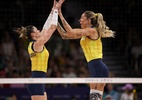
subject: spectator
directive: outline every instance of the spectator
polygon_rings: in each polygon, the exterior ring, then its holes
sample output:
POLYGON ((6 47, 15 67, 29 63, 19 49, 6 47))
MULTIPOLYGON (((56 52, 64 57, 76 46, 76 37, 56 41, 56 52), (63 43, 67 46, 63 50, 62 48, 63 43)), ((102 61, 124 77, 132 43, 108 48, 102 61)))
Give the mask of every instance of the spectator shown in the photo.
POLYGON ((105 99, 103 100, 116 100, 114 99, 113 98, 111 95, 106 95, 105 99))
POLYGON ((120 100, 133 100, 133 94, 132 89, 133 91, 133 85, 131 84, 126 84, 126 85, 122 87, 123 92, 124 91, 121 96, 120 100))
POLYGON ((17 54, 14 42, 12 38, 11 39, 9 31, 5 31, 4 34, 2 42, 2 48, 1 46, 2 52, 2 53, 5 59, 13 59, 11 60, 16 61, 17 57, 17 54))
POLYGON ((107 84, 106 87, 107 90, 106 91, 105 93, 104 91, 103 100, 106 100, 106 98, 108 95, 111 96, 112 100, 119 100, 118 96, 119 98, 118 93, 118 92, 114 90, 114 88, 113 84, 107 84))
POLYGON ((141 40, 137 38, 136 40, 135 38, 133 45, 131 49, 131 52, 133 64, 132 66, 134 66, 134 69, 137 74, 137 76, 140 76, 142 69, 140 66, 142 65, 140 64, 142 59, 142 49, 141 40))

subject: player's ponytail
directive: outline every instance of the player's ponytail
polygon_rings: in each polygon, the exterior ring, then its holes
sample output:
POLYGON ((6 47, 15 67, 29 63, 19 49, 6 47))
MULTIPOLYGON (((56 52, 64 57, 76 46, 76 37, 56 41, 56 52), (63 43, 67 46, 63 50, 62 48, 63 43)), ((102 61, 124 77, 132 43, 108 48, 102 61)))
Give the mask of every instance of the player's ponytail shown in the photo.
POLYGON ((100 13, 98 13, 94 15, 98 18, 96 18, 97 20, 97 22, 96 27, 101 37, 105 38, 108 37, 114 37, 114 33, 116 33, 114 31, 110 30, 108 26, 106 26, 106 23, 103 19, 103 15, 100 13))
POLYGON ((86 11, 84 12, 88 20, 89 18, 91 21, 92 28, 93 27, 95 27, 100 35, 100 36, 104 38, 109 37, 114 37, 114 33, 116 33, 114 31, 110 30, 108 26, 106 26, 106 23, 103 19, 103 15, 100 13, 95 13, 91 11, 86 11))
POLYGON ((35 26, 30 25, 29 26, 23 27, 23 26, 14 30, 16 32, 20 34, 19 38, 25 38, 29 40, 33 40, 32 39, 30 34, 33 32, 33 27, 35 26))
POLYGON ((20 34, 19 38, 27 38, 26 33, 26 28, 22 26, 22 27, 16 29, 15 32, 19 33, 20 34))

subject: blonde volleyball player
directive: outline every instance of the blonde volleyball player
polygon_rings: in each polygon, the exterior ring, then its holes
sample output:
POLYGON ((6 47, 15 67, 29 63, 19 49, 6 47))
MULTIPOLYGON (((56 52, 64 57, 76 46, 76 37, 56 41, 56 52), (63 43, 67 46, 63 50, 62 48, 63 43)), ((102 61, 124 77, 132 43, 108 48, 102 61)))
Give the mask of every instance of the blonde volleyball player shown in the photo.
MULTIPOLYGON (((95 13, 91 11, 85 11, 81 16, 80 20, 79 20, 81 27, 81 29, 75 28, 76 29, 72 29, 70 25, 68 23, 63 16, 60 7, 59 11, 59 15, 62 23, 64 27, 64 30, 58 22, 58 24, 57 29, 63 39, 77 39, 81 38, 80 43, 80 44, 82 48, 86 59, 88 64, 88 66, 90 73, 91 77, 98 78, 108 77, 108 73, 109 73, 108 67, 104 64, 102 60, 103 56, 102 47, 102 43, 101 38, 114 37, 114 32, 107 27, 105 22, 103 19, 103 15, 100 13, 95 13)), ((90 100, 102 100, 102 96, 104 89, 104 88, 106 84, 104 83, 91 83, 90 86, 90 100)), ((58 1, 61 3, 62 3, 65 1, 63 0, 58 1)))
MULTIPOLYGON (((56 6, 57 2, 54 0, 54 4, 51 12, 45 23, 41 32, 35 27, 36 26, 31 25, 24 27, 19 28, 15 31, 21 34, 20 37, 23 38, 27 38, 29 41, 28 52, 31 60, 31 64, 32 78, 45 78, 46 76, 47 69, 48 63, 49 53, 45 46, 44 45, 50 38, 53 33, 56 29, 57 28, 58 16, 58 7, 56 6)), ((47 100, 47 96, 45 91, 45 87, 44 84, 29 84, 27 87, 29 92, 31 95, 31 99, 34 100, 47 100)), ((59 7, 59 4, 58 5, 59 7)))

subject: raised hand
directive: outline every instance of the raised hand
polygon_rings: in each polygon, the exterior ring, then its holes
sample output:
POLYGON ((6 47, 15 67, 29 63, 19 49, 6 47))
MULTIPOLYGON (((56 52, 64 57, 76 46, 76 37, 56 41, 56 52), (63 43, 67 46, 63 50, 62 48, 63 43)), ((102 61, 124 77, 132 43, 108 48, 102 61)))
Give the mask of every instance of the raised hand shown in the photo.
POLYGON ((52 13, 53 11, 56 7, 56 4, 59 3, 55 0, 54 1, 52 9, 52 13))
POLYGON ((56 7, 58 10, 58 14, 61 15, 62 14, 61 9, 61 7, 63 3, 65 0, 59 0, 56 5, 56 7))
POLYGON ((54 0, 53 7, 55 7, 58 2, 55 0, 54 0))
POLYGON ((66 0, 59 0, 60 3, 62 3, 66 0))
POLYGON ((58 9, 61 9, 62 3, 66 0, 59 0, 56 5, 57 10, 58 9))

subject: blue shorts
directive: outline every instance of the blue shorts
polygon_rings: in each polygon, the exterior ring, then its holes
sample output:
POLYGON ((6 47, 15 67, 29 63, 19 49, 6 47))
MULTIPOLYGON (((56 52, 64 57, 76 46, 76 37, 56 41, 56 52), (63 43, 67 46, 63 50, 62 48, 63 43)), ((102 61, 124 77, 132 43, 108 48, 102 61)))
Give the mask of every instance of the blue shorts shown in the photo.
POLYGON ((103 63, 102 59, 96 59, 92 60, 89 62, 88 63, 89 70, 91 78, 92 77, 108 77, 109 71, 107 66, 103 63))
MULTIPOLYGON (((44 95, 45 89, 45 85, 43 84, 28 84, 27 86, 28 92, 29 90, 30 95, 44 95)), ((45 78, 46 77, 46 73, 45 72, 37 71, 33 71, 32 74, 32 78, 45 78)))

